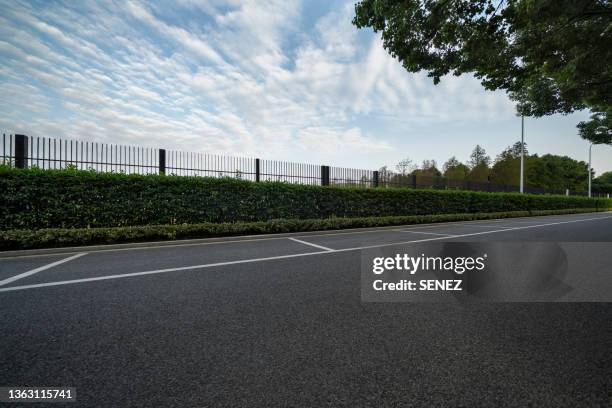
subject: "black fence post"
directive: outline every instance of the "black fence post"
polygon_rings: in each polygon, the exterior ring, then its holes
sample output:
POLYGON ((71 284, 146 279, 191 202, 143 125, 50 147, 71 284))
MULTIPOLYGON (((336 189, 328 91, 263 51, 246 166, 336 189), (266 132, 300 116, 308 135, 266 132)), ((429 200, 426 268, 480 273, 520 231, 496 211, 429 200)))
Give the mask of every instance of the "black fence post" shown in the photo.
POLYGON ((418 175, 414 174, 412 176, 412 188, 415 189, 417 188, 417 176, 418 175))
POLYGON ((373 171, 373 187, 375 188, 379 187, 379 171, 373 171))
POLYGON ((329 173, 329 166, 322 165, 321 168, 321 185, 324 186, 329 186, 330 182, 329 173))
POLYGON ((166 150, 164 149, 159 149, 159 174, 161 175, 165 175, 166 173, 166 150))
POLYGON ((28 138, 26 135, 16 134, 15 137, 15 167, 23 169, 28 167, 27 160, 28 162, 28 138))
POLYGON ((260 160, 261 159, 257 158, 255 160, 255 180, 256 182, 260 182, 260 160))

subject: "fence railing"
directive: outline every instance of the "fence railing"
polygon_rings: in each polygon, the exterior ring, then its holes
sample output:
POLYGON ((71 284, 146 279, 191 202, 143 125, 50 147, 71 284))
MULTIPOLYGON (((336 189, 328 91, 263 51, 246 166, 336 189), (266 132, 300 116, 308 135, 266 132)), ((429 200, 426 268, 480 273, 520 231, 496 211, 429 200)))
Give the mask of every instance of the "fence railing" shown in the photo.
MULTIPOLYGON (((19 168, 37 167, 43 169, 62 169, 71 168, 104 172, 119 172, 129 174, 151 174, 189 176, 228 177, 238 178, 255 182, 266 181, 276 181, 312 185, 348 187, 381 188, 407 187, 417 189, 448 189, 496 192, 518 192, 518 186, 493 183, 451 179, 444 177, 433 177, 411 174, 405 175, 394 173, 348 168, 241 157, 235 157, 94 142, 89 142, 42 137, 35 137, 17 134, 3 134, 0 157, 1 164, 19 168)), ((553 190, 540 188, 526 187, 525 192, 540 194, 568 194, 567 190, 553 190)), ((585 195, 587 192, 572 192, 573 195, 585 195)))

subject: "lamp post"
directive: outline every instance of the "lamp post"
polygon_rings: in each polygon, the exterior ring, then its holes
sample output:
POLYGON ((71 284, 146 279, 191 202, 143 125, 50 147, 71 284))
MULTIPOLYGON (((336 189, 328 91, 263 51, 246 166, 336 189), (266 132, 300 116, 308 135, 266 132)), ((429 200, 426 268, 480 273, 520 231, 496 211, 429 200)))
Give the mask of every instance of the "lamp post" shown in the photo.
POLYGON ((520 172, 520 194, 524 193, 524 117, 525 116, 521 115, 521 151, 520 172))
POLYGON ((591 158, 591 153, 593 144, 592 142, 589 146, 589 156, 588 175, 588 195, 589 199, 591 196, 591 186, 592 180, 591 182, 592 177, 591 158))

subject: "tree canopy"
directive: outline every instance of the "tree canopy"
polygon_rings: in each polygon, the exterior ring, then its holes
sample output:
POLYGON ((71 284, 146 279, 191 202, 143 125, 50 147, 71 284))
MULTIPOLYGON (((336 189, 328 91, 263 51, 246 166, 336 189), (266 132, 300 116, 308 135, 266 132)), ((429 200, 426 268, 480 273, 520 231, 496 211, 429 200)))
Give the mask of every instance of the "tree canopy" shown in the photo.
POLYGON ((592 142, 612 144, 612 27, 612 3, 607 0, 363 0, 355 4, 356 14, 353 23, 359 28, 370 27, 376 32, 382 32, 383 46, 410 72, 426 71, 436 85, 444 75, 473 73, 487 90, 505 90, 517 104, 518 114, 539 117, 556 113, 568 114, 577 110, 589 109, 592 113, 591 119, 578 125, 579 135, 592 142))
MULTIPOLYGON (((520 167, 521 147, 521 143, 517 142, 512 146, 507 147, 505 150, 498 154, 491 169, 490 177, 490 181, 499 184, 516 185, 520 185, 520 167)), ((525 146, 525 164, 528 168, 529 156, 525 146)))
POLYGON ((437 162, 434 160, 424 160, 421 166, 421 168, 414 170, 412 174, 415 174, 419 176, 434 177, 438 177, 443 174, 438 170, 437 166, 437 162))
MULTIPOLYGON (((494 163, 490 166, 491 161, 484 148, 478 145, 473 150, 467 163, 462 163, 454 156, 448 159, 443 166, 443 176, 450 180, 477 182, 483 183, 489 181, 494 184, 519 187, 520 179, 520 164, 521 142, 509 146, 496 156, 494 163)), ((588 163, 567 157, 548 154, 541 156, 529 154, 525 144, 525 186, 532 188, 541 188, 562 193, 567 189, 573 192, 586 192, 588 184, 588 163)), ((413 182, 413 175, 423 179, 427 182, 442 175, 435 160, 424 160, 420 167, 415 166, 412 160, 406 158, 396 165, 397 172, 392 172, 386 166, 378 170, 382 186, 410 186, 413 182)), ((593 180, 593 192, 600 193, 612 193, 612 172, 605 172, 593 180)))
POLYGON ((479 166, 484 165, 488 167, 490 163, 491 159, 486 153, 485 149, 480 146, 481 145, 476 145, 471 154, 470 159, 468 163, 470 168, 473 169, 479 166))
POLYGON ((469 174, 470 170, 468 166, 462 163, 454 156, 446 161, 443 166, 444 176, 450 179, 459 180, 465 180, 469 174))
POLYGON ((612 193, 612 171, 602 173, 599 177, 598 177, 593 180, 593 191, 603 193, 612 193))
POLYGON ((559 156, 547 154, 533 160, 529 160, 526 169, 526 182, 529 186, 562 190, 569 189, 572 191, 586 191, 588 183, 588 164, 583 161, 578 161, 566 156, 559 156))

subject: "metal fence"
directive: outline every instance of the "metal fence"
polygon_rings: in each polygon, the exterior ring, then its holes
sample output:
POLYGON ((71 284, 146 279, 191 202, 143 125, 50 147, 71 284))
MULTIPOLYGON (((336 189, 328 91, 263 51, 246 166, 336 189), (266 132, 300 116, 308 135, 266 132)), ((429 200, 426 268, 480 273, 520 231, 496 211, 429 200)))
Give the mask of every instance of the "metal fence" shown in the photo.
MULTIPOLYGON (((450 179, 443 177, 431 177, 411 174, 405 175, 395 173, 309 164, 241 157, 236 157, 112 144, 20 135, 3 134, 0 156, 0 164, 20 168, 37 167, 43 169, 65 169, 70 168, 103 172, 118 172, 128 174, 163 174, 185 176, 230 177, 257 182, 262 181, 277 181, 299 184, 348 187, 382 188, 407 187, 417 189, 447 189, 495 192, 518 192, 518 186, 492 183, 450 179)), ((525 187, 527 193, 547 194, 567 194, 567 191, 525 187)), ((583 196, 586 192, 572 192, 583 196)))

